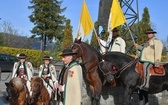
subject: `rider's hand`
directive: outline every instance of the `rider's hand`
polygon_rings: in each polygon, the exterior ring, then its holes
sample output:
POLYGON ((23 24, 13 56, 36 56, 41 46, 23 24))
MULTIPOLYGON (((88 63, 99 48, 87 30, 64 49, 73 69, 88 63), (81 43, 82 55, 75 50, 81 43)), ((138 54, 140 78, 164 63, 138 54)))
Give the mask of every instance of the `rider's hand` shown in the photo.
POLYGON ((160 64, 155 64, 155 67, 160 67, 160 64))
POLYGON ((63 86, 61 85, 59 85, 59 91, 62 92, 63 92, 63 86))
POLYGON ((48 76, 49 75, 42 75, 42 76, 45 80, 48 76))
POLYGON ((136 43, 134 43, 134 46, 137 47, 139 45, 136 43))
POLYGON ((58 81, 55 85, 56 88, 60 88, 59 87, 58 81))
POLYGON ((27 77, 22 78, 26 81, 28 80, 27 77))
POLYGON ((136 55, 133 57, 136 59, 139 57, 136 55))
POLYGON ((101 40, 100 39, 97 35, 96 39, 97 37, 97 40, 101 40))

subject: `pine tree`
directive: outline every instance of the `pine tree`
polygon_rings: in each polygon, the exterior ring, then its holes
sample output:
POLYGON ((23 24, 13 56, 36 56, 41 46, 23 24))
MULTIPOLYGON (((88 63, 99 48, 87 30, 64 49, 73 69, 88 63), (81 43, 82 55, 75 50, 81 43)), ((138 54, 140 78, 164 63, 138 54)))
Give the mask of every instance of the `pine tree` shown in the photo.
POLYGON ((146 8, 145 6, 144 11, 142 15, 142 19, 139 24, 140 24, 140 29, 139 27, 140 31, 140 32, 138 36, 138 43, 140 44, 144 43, 148 40, 147 35, 145 35, 146 30, 147 30, 151 27, 150 20, 150 16, 147 6, 146 8))
MULTIPOLYGON (((32 35, 32 38, 37 37, 44 41, 44 47, 46 43, 46 39, 47 40, 53 41, 51 40, 56 39, 62 40, 63 34, 64 21, 65 19, 64 15, 61 15, 62 12, 64 12, 66 8, 60 8, 62 1, 54 0, 32 0, 29 2, 33 5, 28 7, 28 8, 32 10, 32 14, 29 17, 31 22, 34 23, 34 27, 31 31, 32 35)), ((45 51, 45 46, 44 49, 45 51)))
POLYGON ((72 30, 71 22, 68 18, 66 21, 66 24, 64 30, 64 35, 63 39, 62 43, 63 41, 62 48, 63 49, 69 47, 71 44, 72 46, 73 41, 72 30))
MULTIPOLYGON (((99 45, 94 31, 93 30, 92 35, 90 44, 94 49, 98 50, 99 49, 99 45)), ((98 28, 98 22, 94 22, 96 23, 94 25, 97 30, 98 28)))

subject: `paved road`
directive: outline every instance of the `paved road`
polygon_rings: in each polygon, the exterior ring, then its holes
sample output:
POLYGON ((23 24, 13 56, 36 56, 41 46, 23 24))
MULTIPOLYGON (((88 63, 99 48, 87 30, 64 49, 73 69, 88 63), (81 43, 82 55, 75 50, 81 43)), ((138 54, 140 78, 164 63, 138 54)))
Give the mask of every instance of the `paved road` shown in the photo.
POLYGON ((3 73, 5 72, 1 73, 0 84, 0 105, 9 105, 8 101, 6 101, 6 89, 5 82, 9 82, 9 81, 11 78, 11 73, 9 72, 3 73))

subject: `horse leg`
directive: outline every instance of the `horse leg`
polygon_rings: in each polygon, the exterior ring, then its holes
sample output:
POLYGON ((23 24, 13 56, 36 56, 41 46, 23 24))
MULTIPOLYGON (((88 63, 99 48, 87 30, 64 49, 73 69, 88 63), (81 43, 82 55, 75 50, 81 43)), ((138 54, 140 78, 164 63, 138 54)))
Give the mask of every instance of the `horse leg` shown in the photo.
POLYGON ((138 93, 139 97, 139 104, 142 105, 149 105, 148 101, 149 103, 148 99, 148 95, 147 91, 139 90, 139 95, 138 93))
POLYGON ((94 96, 95 93, 94 88, 92 85, 89 85, 89 86, 91 90, 91 105, 95 105, 94 96))
POLYGON ((124 105, 131 105, 131 96, 133 92, 133 90, 131 88, 127 87, 125 88, 124 97, 124 105))
POLYGON ((142 90, 140 90, 138 95, 139 95, 139 105, 144 105, 144 98, 142 94, 142 92, 140 92, 142 90))
POLYGON ((147 91, 144 91, 144 92, 143 96, 144 94, 145 104, 143 105, 149 105, 148 96, 148 95, 147 91))
POLYGON ((91 105, 100 105, 100 94, 96 93, 96 92, 94 87, 90 85, 90 88, 92 92, 91 95, 91 105))

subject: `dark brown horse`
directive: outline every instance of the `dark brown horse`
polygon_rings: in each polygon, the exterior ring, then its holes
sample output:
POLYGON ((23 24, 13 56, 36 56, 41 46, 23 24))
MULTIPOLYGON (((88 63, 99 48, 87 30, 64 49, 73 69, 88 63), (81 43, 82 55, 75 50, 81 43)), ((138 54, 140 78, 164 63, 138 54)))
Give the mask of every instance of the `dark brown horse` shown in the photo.
POLYGON ((82 43, 81 40, 75 40, 75 41, 72 46, 72 51, 77 53, 75 57, 77 58, 81 57, 82 61, 83 62, 86 74, 86 78, 89 83, 90 88, 92 92, 92 105, 97 105, 101 103, 99 103, 100 97, 100 96, 102 89, 103 78, 104 78, 102 73, 99 72, 101 72, 98 68, 98 64, 102 59, 100 54, 99 53, 99 52, 92 48, 88 45, 86 43, 82 43))
POLYGON ((17 77, 15 77, 11 79, 9 83, 6 83, 8 95, 9 97, 10 105, 25 105, 27 103, 26 94, 27 90, 25 85, 23 84, 21 79, 17 77))
POLYGON ((50 97, 48 91, 44 85, 42 78, 41 78, 37 76, 33 77, 31 79, 31 87, 32 95, 30 97, 30 103, 33 105, 49 105, 50 103, 50 97))

